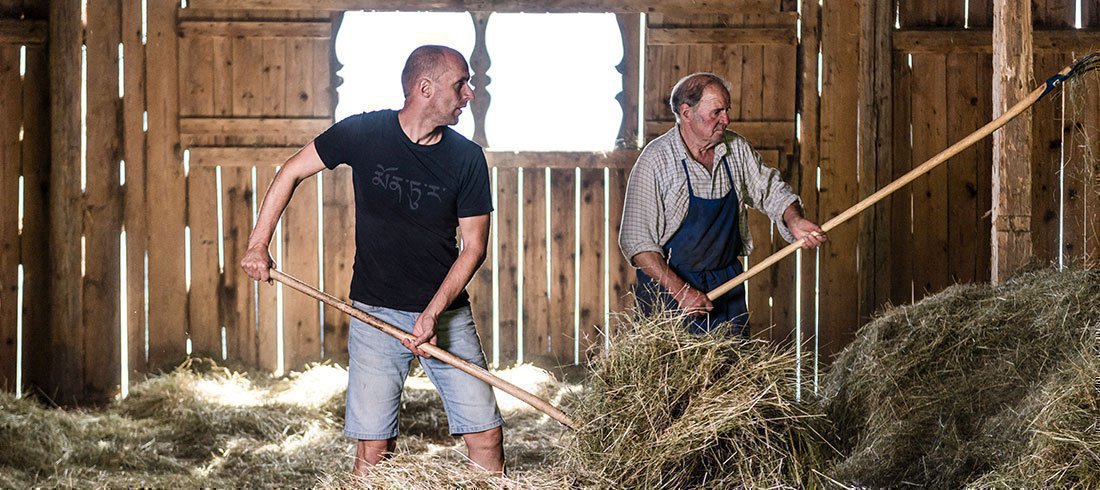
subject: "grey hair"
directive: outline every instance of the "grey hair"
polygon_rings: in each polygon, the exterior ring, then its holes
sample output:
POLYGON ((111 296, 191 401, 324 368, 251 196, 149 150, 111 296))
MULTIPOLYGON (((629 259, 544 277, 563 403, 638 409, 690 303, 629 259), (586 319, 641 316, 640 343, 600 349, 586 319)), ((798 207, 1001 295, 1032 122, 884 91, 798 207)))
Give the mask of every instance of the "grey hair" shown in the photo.
POLYGON ((424 77, 435 80, 446 65, 447 57, 452 56, 459 59, 465 66, 466 62, 462 54, 452 48, 438 45, 423 45, 412 51, 407 60, 402 71, 401 80, 404 96, 408 97, 413 91, 413 86, 419 78, 424 77))
POLYGON ((730 88, 728 83, 716 74, 707 72, 699 72, 685 76, 674 85, 669 103, 677 122, 680 122, 679 107, 684 104, 693 108, 699 103, 706 88, 712 86, 719 87, 725 94, 728 101, 730 97, 730 88))

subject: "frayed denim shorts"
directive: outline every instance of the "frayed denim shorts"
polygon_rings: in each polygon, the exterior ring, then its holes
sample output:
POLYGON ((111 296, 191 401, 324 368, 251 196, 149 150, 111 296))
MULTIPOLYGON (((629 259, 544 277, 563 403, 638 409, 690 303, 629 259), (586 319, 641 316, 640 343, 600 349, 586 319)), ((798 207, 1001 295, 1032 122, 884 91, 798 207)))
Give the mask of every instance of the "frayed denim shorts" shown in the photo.
MULTIPOLYGON (((402 390, 414 355, 396 339, 352 317, 349 335, 349 377, 344 432, 346 436, 362 440, 384 440, 398 436, 398 421, 402 390)), ((421 358, 420 363, 429 378, 441 395, 446 413, 451 434, 477 433, 503 425, 492 387, 486 383, 435 358, 427 359, 421 358)), ((470 309, 466 306, 444 312, 436 323, 437 346, 466 361, 485 369, 486 362, 470 309)), ((397 310, 353 302, 355 307, 406 332, 411 332, 419 313, 397 310)))

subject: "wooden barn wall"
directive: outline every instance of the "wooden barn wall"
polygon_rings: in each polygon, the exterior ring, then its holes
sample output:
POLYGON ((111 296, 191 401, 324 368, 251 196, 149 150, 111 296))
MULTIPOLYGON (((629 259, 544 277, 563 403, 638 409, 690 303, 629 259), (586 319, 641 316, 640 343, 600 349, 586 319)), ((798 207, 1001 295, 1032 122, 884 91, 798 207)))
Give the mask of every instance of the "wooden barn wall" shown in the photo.
MULTIPOLYGON (((342 8, 391 3, 347 0, 328 11, 301 0, 248 0, 223 11, 224 1, 194 0, 187 9, 171 3, 110 0, 80 13, 80 3, 0 0, 0 371, 0 390, 38 390, 57 402, 104 401, 125 390, 130 375, 171 367, 191 353, 268 371, 299 369, 307 362, 346 356, 347 318, 290 290, 249 281, 238 267, 261 198, 281 162, 333 121, 336 79, 333 41, 342 8)), ((469 287, 484 347, 493 366, 533 361, 548 367, 581 363, 606 344, 616 313, 629 307, 633 271, 616 246, 625 182, 637 153, 636 132, 646 141, 672 126, 667 100, 672 84, 690 71, 715 71, 732 82, 731 127, 745 136, 802 196, 808 217, 822 223, 991 119, 991 0, 868 3, 860 0, 741 0, 698 14, 692 1, 670 0, 655 7, 623 1, 619 22, 623 31, 624 117, 617 150, 606 153, 498 152, 475 131, 488 152, 495 207, 488 259, 469 287)), ((908 303, 957 282, 989 280, 991 142, 987 139, 831 234, 823 250, 789 258, 749 282, 751 320, 759 337, 799 343, 825 363, 881 305, 908 303)), ((1100 254, 1100 179, 1094 156, 1100 151, 1100 89, 1095 83, 1079 100, 1056 93, 1033 108, 1033 232, 1037 261, 1095 261, 1100 254)), ((353 249, 350 175, 347 169, 321 173, 300 186, 270 249, 282 270, 346 299, 353 249)), ((1073 29, 1076 14, 1070 1, 1034 1, 1036 78, 1045 78, 1081 54, 1099 49, 1100 3, 1083 1, 1082 30, 1073 29)), ((757 244, 750 265, 785 245, 763 217, 754 212, 750 221, 757 244)), ((478 81, 492 62, 482 39, 470 61, 480 98, 471 110, 484 115, 493 85, 478 81)), ((438 8, 462 10, 478 2, 440 2, 438 8)), ((491 13, 472 15, 482 34, 491 13)))
MULTIPOLYGON (((250 281, 239 266, 259 205, 280 163, 332 123, 334 104, 331 61, 333 24, 329 14, 269 11, 255 14, 188 8, 179 11, 178 78, 172 77, 179 88, 179 139, 186 165, 185 218, 190 238, 188 301, 184 314, 193 355, 226 358, 265 370, 282 372, 322 358, 323 351, 344 351, 341 338, 346 339, 346 322, 333 311, 323 312, 317 302, 291 290, 250 281)), ((346 171, 325 172, 300 184, 278 227, 269 249, 281 270, 344 298, 350 261, 350 176, 346 171)))
POLYGON ((43 1, 0 0, 0 390, 16 392, 18 386, 41 382, 42 377, 26 372, 18 379, 18 363, 33 367, 32 373, 43 374, 49 363, 41 355, 26 357, 23 352, 47 352, 49 338, 44 336, 46 330, 38 327, 48 323, 48 256, 47 218, 50 145, 49 126, 49 81, 46 48, 48 5, 43 1))
MULTIPOLYGON (((894 86, 894 174, 899 176, 992 119, 992 60, 990 35, 993 17, 992 1, 968 1, 969 12, 963 2, 900 2, 893 60, 894 86)), ((992 139, 986 138, 893 197, 891 300, 895 305, 914 301, 952 284, 990 280, 990 230, 992 139)), ((1096 139, 1098 126, 1096 81, 1090 90, 1082 92, 1081 99, 1071 100, 1071 90, 1054 93, 1032 107, 1032 235, 1035 264, 1096 262, 1099 226, 1097 220, 1096 139)), ((1082 30, 1075 29, 1075 1, 1033 1, 1035 86, 1084 54, 1100 49, 1100 39, 1097 35, 1096 2, 1082 2, 1082 30)))

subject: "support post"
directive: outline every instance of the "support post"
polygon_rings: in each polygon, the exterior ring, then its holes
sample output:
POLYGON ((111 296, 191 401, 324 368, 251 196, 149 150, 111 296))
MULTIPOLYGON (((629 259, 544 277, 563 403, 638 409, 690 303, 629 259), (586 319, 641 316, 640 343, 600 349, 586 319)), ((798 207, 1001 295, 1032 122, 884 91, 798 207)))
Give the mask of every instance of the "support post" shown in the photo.
MULTIPOLYGON (((994 134, 994 144, 992 178, 992 192, 991 283, 1000 284, 1032 256, 1031 223, 1031 164, 1029 151, 1031 146, 1031 114, 1026 112, 994 134)), ((993 98, 994 116, 998 116, 1027 95, 1032 85, 1033 36, 1030 0, 1002 0, 994 3, 993 54, 994 77, 993 84, 993 98)))

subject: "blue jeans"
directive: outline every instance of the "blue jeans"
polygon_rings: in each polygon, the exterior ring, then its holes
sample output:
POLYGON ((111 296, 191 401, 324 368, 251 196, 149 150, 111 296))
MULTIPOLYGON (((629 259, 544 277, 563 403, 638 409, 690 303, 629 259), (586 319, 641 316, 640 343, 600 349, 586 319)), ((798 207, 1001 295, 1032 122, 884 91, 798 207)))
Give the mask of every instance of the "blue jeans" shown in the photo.
MULTIPOLYGON (((344 435, 362 440, 384 440, 398 436, 398 420, 402 389, 414 355, 395 338, 353 318, 350 325, 349 342, 349 376, 344 435)), ((441 394, 451 434, 477 433, 503 425, 492 387, 486 383, 439 360, 421 358, 420 363, 428 377, 441 394)), ((437 346, 464 360, 484 368, 486 363, 469 306, 443 312, 437 323, 437 346)), ((406 332, 411 332, 419 313, 391 309, 352 302, 355 307, 406 332)))

